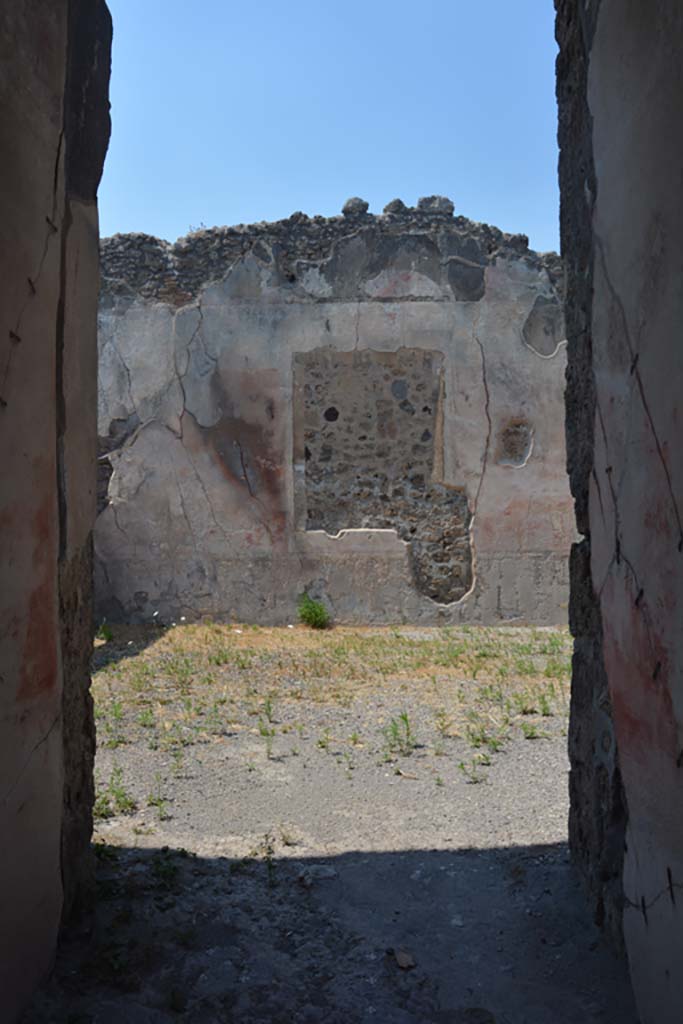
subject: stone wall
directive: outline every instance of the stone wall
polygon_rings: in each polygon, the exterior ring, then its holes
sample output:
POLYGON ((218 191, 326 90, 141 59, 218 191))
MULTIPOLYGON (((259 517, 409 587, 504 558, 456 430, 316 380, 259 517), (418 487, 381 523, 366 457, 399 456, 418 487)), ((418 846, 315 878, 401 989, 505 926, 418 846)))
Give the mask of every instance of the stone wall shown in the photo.
POLYGON ((342 216, 328 219, 297 214, 283 222, 198 231, 172 245, 144 235, 116 236, 102 243, 103 288, 100 306, 100 510, 96 531, 98 613, 103 617, 139 621, 208 615, 268 623, 292 622, 303 589, 326 601, 338 622, 566 622, 567 553, 575 532, 564 466, 563 408, 564 330, 561 302, 563 275, 558 256, 531 252, 526 239, 454 216, 451 201, 432 196, 410 210, 397 200, 376 217, 360 199, 348 202, 342 216))
POLYGON ((680 188, 683 12, 675 0, 603 0, 589 4, 558 0, 560 134, 563 248, 568 267, 568 459, 582 541, 573 554, 571 607, 576 641, 570 747, 572 754, 572 844, 608 919, 621 923, 642 1024, 673 1024, 680 1020, 683 995, 680 954, 683 943, 683 821, 680 810, 683 734, 683 644, 680 627, 683 614, 683 464, 679 435, 683 366, 679 336, 683 313, 683 194, 680 188))
POLYGON ((0 952, 0 1018, 10 1023, 51 963, 60 920, 78 906, 88 890, 94 732, 88 688, 92 614, 91 588, 96 440, 96 324, 98 277, 98 231, 96 194, 109 135, 108 90, 111 25, 104 2, 37 0, 31 3, 5 4, 0 12, 0 134, 3 156, 0 334, 0 463, 2 467, 0 573, 0 952))

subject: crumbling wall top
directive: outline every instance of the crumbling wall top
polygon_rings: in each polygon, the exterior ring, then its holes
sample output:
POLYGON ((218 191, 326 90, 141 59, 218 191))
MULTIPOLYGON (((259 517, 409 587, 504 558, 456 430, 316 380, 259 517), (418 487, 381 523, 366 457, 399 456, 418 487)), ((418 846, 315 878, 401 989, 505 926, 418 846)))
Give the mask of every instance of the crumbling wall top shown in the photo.
POLYGON ((416 207, 408 207, 398 198, 386 205, 382 214, 369 214, 367 201, 355 197, 345 202, 342 215, 328 218, 295 212, 288 218, 278 221, 195 230, 173 243, 143 233, 117 234, 101 241, 101 265, 104 278, 124 283, 145 297, 156 298, 177 305, 192 301, 205 283, 223 278, 233 264, 250 253, 265 263, 275 262, 283 282, 295 282, 299 263, 315 264, 330 258, 338 241, 360 235, 369 243, 374 235, 378 243, 417 235, 435 245, 447 259, 460 258, 482 266, 506 255, 524 259, 538 269, 545 268, 556 288, 562 292, 563 276, 560 257, 554 252, 540 254, 530 249, 527 235, 506 233, 493 226, 454 215, 453 202, 445 197, 431 196, 420 199, 416 207))

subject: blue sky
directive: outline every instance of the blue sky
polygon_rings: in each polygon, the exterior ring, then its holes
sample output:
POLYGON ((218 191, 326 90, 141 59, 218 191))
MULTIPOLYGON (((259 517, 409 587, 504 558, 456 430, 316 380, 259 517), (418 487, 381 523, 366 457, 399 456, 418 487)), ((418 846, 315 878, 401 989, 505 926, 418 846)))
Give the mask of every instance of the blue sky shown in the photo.
POLYGON ((396 196, 412 206, 421 195, 442 194, 452 197, 457 213, 529 235, 533 247, 543 250, 558 247, 558 207, 553 18, 552 0, 425 0, 417 5, 411 0, 250 0, 108 0, 115 25, 111 92, 113 129, 100 195, 101 234, 140 230, 172 240, 194 227, 280 219, 299 209, 309 214, 335 215, 350 195, 365 197, 374 213, 396 196))

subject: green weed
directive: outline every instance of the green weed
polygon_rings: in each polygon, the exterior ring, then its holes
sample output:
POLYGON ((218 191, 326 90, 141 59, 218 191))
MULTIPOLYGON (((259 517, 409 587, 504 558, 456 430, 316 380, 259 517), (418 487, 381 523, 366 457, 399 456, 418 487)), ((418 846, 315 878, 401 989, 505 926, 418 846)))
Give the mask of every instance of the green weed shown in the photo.
POLYGON ((273 750, 273 742, 276 730, 261 719, 259 719, 259 733, 263 738, 265 742, 267 759, 271 759, 273 750))
POLYGON ((123 772, 120 766, 113 766, 107 786, 97 790, 93 810, 93 817, 97 820, 107 819, 117 815, 132 814, 137 808, 136 802, 126 789, 123 783, 123 772))
POLYGON ((392 754, 399 754, 405 756, 410 756, 417 745, 412 729, 408 713, 404 711, 399 714, 398 718, 393 718, 385 729, 384 733, 387 749, 392 754))
POLYGON ((328 611, 322 603, 311 598, 308 593, 304 593, 301 597, 298 604, 298 614, 301 622, 315 629, 324 629, 329 627, 330 623, 330 616, 328 611))
POLYGON ((162 779, 160 773, 155 773, 155 787, 152 793, 147 796, 147 805, 156 808, 159 820, 162 821, 170 817, 167 810, 167 801, 162 795, 162 779))

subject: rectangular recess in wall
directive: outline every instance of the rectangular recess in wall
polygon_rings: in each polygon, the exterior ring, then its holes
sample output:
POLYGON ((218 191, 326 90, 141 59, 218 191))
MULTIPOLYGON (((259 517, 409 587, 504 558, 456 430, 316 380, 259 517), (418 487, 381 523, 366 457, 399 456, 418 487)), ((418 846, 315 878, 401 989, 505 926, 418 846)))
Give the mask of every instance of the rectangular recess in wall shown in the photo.
POLYGON ((343 529, 395 529, 400 538, 410 543, 410 560, 417 589, 443 604, 460 598, 471 586, 470 515, 464 491, 438 482, 443 458, 442 413, 444 382, 442 353, 414 348, 385 351, 365 349, 340 352, 330 348, 320 348, 293 356, 295 511, 298 530, 324 530, 333 536, 343 529))

